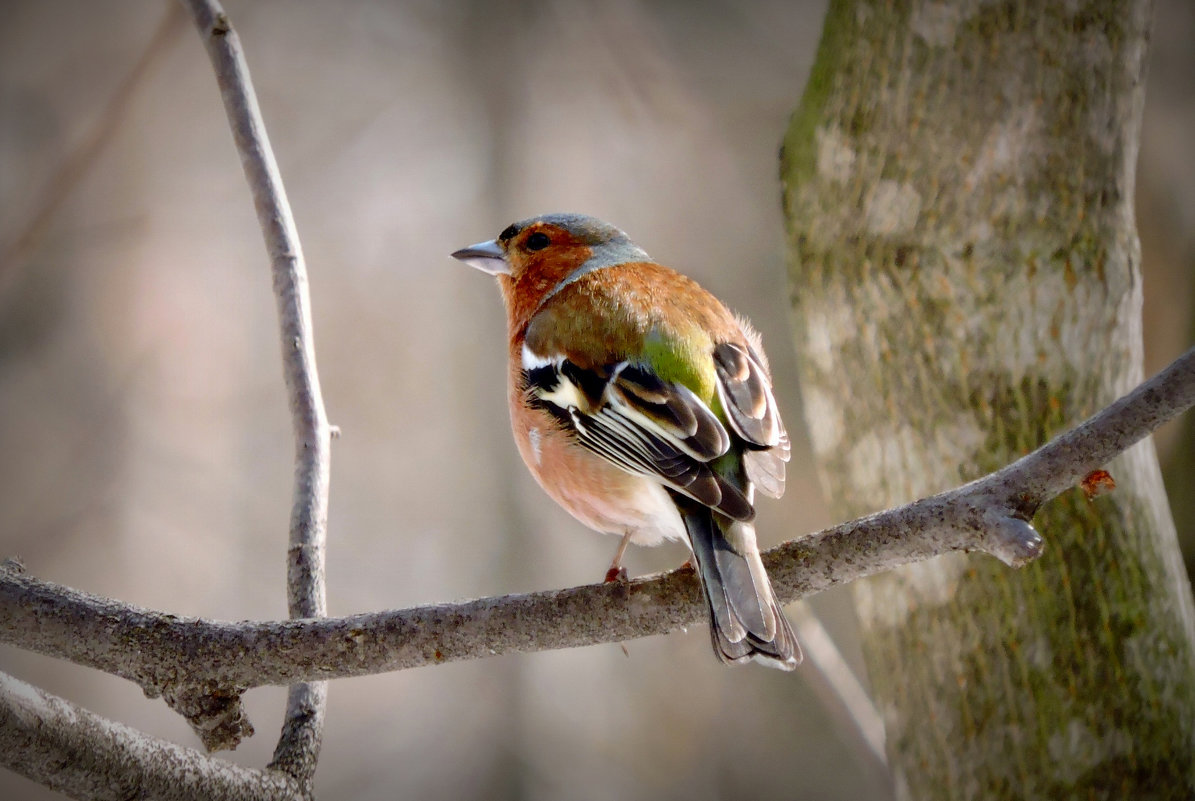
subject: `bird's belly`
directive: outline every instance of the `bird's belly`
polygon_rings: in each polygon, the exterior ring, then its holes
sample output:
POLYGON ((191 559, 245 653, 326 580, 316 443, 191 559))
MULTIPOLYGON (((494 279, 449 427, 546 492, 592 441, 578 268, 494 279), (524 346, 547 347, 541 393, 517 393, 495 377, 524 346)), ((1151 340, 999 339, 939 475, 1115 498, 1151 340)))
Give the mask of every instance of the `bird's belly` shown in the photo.
POLYGON ((516 431, 516 441, 526 464, 544 491, 581 523, 597 531, 621 535, 628 530, 635 531, 630 541, 637 545, 657 545, 666 539, 687 541, 687 533, 676 506, 661 484, 648 477, 627 472, 579 445, 549 417, 545 424, 533 425, 516 431))

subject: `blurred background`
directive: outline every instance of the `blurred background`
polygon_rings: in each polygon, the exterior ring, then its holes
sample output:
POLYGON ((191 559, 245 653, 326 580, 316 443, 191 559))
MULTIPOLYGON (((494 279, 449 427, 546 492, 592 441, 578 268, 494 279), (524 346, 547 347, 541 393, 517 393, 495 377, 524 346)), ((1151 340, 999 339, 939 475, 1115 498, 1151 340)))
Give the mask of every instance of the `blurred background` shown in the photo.
MULTIPOLYGON (((520 464, 506 423, 503 315, 493 280, 447 257, 453 249, 494 235, 510 221, 546 211, 586 211, 621 226, 652 255, 689 273, 758 325, 768 345, 795 448, 786 498, 761 505, 758 530, 765 546, 830 524, 807 451, 789 336, 777 175, 777 144, 802 90, 820 33, 824 2, 566 2, 229 2, 297 219, 310 274, 320 372, 330 419, 344 433, 334 444, 328 562, 332 615, 598 582, 617 542, 587 532, 541 494, 520 464)), ((4 0, 0 61, 0 557, 19 556, 35 576, 175 614, 234 620, 285 618, 284 568, 292 447, 267 259, 211 71, 195 32, 162 1, 4 0)), ((804 675, 718 665, 702 626, 682 635, 567 651, 505 657, 333 683, 317 792, 324 799, 551 799, 886 798, 889 791, 824 712, 804 675)), ((1138 204, 1145 263, 1147 373, 1162 367, 1194 342, 1195 164, 1189 153, 1195 134, 1195 8, 1183 0, 1159 0, 1140 161, 1138 204)), ((181 718, 122 679, 3 647, 0 668, 112 718, 194 748, 199 745, 181 718)), ((227 759, 260 768, 269 760, 283 712, 285 689, 265 687, 246 696, 258 734, 227 759)), ((859 670, 849 592, 835 590, 810 601, 859 670)), ((631 574, 674 567, 686 558, 680 546, 630 553, 631 574)), ((49 799, 54 794, 0 771, 0 798, 49 799)), ((1179 465, 1180 424, 1158 436, 1164 464, 1179 465)), ((1171 497, 1191 499, 1192 476, 1173 468, 1171 497)), ((1178 521, 1190 553, 1190 512, 1178 521)))

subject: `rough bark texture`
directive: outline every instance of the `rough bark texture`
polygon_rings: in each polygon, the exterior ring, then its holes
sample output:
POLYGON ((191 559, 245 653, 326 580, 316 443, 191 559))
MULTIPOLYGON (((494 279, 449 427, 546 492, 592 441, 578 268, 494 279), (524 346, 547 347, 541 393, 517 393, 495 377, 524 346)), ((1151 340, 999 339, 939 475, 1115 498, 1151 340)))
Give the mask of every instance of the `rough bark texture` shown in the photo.
POLYGON ((104 801, 167 799, 174 801, 296 801, 305 798, 300 782, 279 771, 260 771, 213 759, 204 753, 156 738, 97 715, 61 698, 0 673, 0 755, 5 766, 71 798, 104 801))
MULTIPOLYGON (((806 414, 825 487, 839 515, 850 517, 942 490, 1011 461, 1141 381, 1141 277, 1132 201, 1151 12, 1151 2, 868 2, 832 0, 817 62, 785 141, 783 165, 798 349, 806 414)), ((1190 798, 1195 786, 1195 615, 1151 441, 1146 441, 1109 463, 1117 491, 1089 502, 1077 489, 1046 505, 1033 521, 1047 541, 1045 557, 1017 572, 985 556, 953 554, 855 584, 871 679, 885 723, 898 794, 912 798, 1190 798)))

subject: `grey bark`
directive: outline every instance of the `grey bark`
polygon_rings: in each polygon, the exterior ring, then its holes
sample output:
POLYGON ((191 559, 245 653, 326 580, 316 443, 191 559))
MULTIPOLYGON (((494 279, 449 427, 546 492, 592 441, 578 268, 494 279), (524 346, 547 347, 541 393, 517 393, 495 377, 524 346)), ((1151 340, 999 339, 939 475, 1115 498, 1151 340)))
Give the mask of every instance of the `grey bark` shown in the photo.
MULTIPOLYGON (((1141 370, 1141 275, 1132 200, 1151 11, 1149 0, 1040 4, 968 1, 879 3, 833 0, 810 81, 786 138, 783 161, 797 345, 806 415, 826 491, 839 515, 853 516, 957 485, 1025 453, 1140 381, 1141 370)), ((1108 466, 1118 489, 1092 501, 1074 489, 1047 506, 1033 520, 1048 542, 1044 557, 1023 571, 1009 571, 989 560, 956 553, 855 584, 864 645, 900 796, 909 798, 1190 797, 1195 788, 1195 614, 1151 442, 1131 448, 1108 466)))
POLYGON ((274 801, 303 798, 302 789, 297 781, 280 772, 252 770, 210 758, 201 752, 161 740, 100 716, 5 674, 0 674, 0 749, 6 766, 70 797, 100 801, 167 798, 182 801, 274 801))
MULTIPOLYGON (((292 618, 308 618, 326 615, 325 550, 329 497, 331 434, 318 377, 306 266, 298 232, 255 95, 239 39, 221 5, 215 0, 183 0, 209 55, 255 207, 268 254, 281 336, 281 354, 295 443, 295 463, 287 558, 287 607, 292 618)), ((321 747, 327 699, 326 684, 299 682, 289 689, 286 715, 270 767, 288 774, 309 792, 321 747)), ((215 727, 202 724, 205 715, 210 716, 211 704, 189 691, 165 693, 169 703, 187 715, 210 749, 226 746, 219 738, 226 732, 239 739, 238 726, 253 732, 237 704, 220 698, 215 711, 222 725, 215 727)))

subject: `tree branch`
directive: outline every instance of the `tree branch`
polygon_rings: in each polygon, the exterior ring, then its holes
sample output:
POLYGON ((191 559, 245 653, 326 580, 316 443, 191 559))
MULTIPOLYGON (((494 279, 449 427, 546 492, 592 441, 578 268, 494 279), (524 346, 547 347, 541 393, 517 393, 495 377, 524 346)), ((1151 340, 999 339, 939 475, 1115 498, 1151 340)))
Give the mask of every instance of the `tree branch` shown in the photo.
POLYGON ((302 798, 297 781, 279 772, 253 770, 210 758, 201 752, 150 736, 129 727, 102 718, 70 702, 0 672, 0 764, 73 798, 126 800, 133 798, 174 799, 181 801, 214 801, 226 799, 241 801, 270 801, 302 798))
MULTIPOLYGON (((324 559, 329 489, 331 428, 327 420, 317 374, 306 269, 298 234, 253 88, 238 37, 217 0, 183 0, 197 27, 215 71, 227 115, 252 195, 270 260, 281 333, 283 366, 293 422, 296 460, 288 555, 288 605, 291 618, 311 618, 326 615, 324 559)), ((308 786, 314 773, 321 744, 327 687, 321 683, 298 683, 290 688, 286 718, 271 765, 308 786)), ((165 687, 168 702, 187 715, 209 748, 225 747, 238 741, 247 725, 239 704, 218 703, 219 725, 212 727, 207 705, 185 687, 165 687)))
MULTIPOLYGON (((247 687, 363 675, 513 652, 528 652, 614 642, 674 631, 704 618, 706 613, 692 569, 684 568, 619 584, 598 585, 334 618, 234 623, 181 618, 82 593, 30 577, 11 561, 0 568, 0 641, 95 668, 138 682, 150 694, 184 690, 225 700, 237 698, 247 687)), ((1148 381, 1079 426, 1005 468, 956 489, 790 541, 766 552, 764 558, 779 598, 786 603, 837 585, 951 551, 984 551, 1015 567, 1039 556, 1044 543, 1028 522, 1041 505, 1195 403, 1195 348, 1148 381)))

